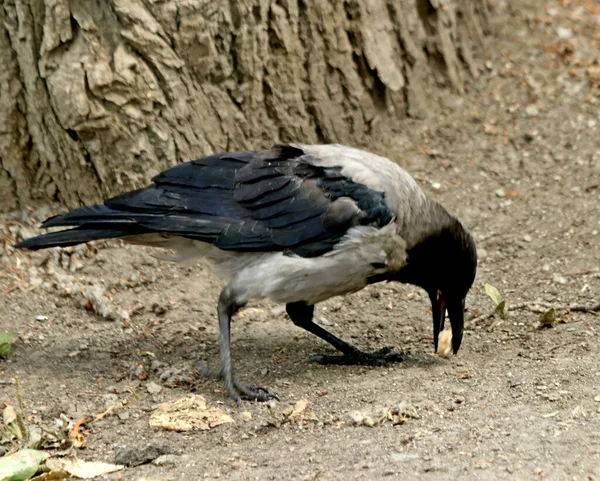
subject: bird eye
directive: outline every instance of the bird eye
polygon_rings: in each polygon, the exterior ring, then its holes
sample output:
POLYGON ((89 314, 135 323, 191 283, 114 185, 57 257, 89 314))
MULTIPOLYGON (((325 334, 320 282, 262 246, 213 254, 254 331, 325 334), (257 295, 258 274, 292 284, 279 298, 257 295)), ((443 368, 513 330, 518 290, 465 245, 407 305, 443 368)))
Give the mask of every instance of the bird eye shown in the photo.
POLYGON ((388 266, 384 263, 373 263, 371 264, 374 269, 384 269, 388 266))

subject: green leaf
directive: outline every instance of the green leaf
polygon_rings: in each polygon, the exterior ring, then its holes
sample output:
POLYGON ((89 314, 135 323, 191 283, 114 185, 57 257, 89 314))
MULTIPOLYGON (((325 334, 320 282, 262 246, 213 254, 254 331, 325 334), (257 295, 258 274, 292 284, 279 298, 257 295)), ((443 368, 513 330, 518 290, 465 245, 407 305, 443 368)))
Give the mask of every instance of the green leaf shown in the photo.
POLYGON ((496 307, 494 311, 495 314, 497 314, 501 315, 503 319, 506 319, 508 314, 505 300, 502 300, 496 307))
POLYGON ((556 323, 556 314, 554 308, 550 308, 550 309, 541 314, 540 318, 539 319, 539 327, 542 328, 552 328, 556 323))
POLYGON ((12 454, 4 457, 0 459, 0 480, 15 481, 23 481, 31 478, 38 470, 41 463, 46 457, 43 452, 29 449, 24 449, 12 454))
POLYGON ((17 337, 15 331, 10 331, 0 335, 0 357, 7 357, 10 352, 11 344, 13 340, 17 337))
POLYGON ((502 296, 500 292, 497 288, 490 284, 486 283, 484 286, 484 289, 486 293, 495 304, 496 306, 500 305, 500 304, 503 300, 502 296))

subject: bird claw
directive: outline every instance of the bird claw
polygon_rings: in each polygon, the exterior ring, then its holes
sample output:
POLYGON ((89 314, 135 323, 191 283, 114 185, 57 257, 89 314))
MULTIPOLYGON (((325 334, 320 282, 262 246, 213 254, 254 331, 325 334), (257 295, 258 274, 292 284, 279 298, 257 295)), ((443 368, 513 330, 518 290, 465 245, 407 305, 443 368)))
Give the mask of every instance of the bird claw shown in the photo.
POLYGON ((261 402, 265 402, 273 399, 280 400, 277 394, 268 392, 270 391, 262 386, 246 385, 234 378, 233 381, 233 386, 236 391, 230 392, 229 393, 236 401, 239 405, 241 401, 241 398, 261 402))
MULTIPOLYGON (((276 393, 270 393, 268 389, 264 387, 256 385, 245 385, 234 377, 233 376, 231 385, 224 384, 231 398, 235 400, 238 405, 240 405, 242 399, 263 402, 273 399, 280 400, 276 393)), ((223 374, 214 372, 203 362, 198 362, 196 366, 201 375, 208 378, 225 380, 223 374)))
POLYGON ((393 346, 387 346, 372 353, 368 353, 357 350, 356 352, 341 354, 343 355, 314 355, 309 358, 310 361, 322 364, 349 365, 361 365, 382 366, 391 363, 396 363, 406 361, 409 356, 397 353, 390 354, 396 348, 393 346))

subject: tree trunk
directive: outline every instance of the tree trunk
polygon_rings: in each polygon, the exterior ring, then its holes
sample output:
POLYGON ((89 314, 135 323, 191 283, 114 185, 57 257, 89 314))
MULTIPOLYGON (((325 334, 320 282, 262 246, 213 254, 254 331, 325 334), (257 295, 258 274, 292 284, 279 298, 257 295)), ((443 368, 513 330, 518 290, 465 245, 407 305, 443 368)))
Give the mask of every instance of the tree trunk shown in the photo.
POLYGON ((403 117, 424 117, 432 106, 431 98, 448 89, 460 92, 469 76, 476 76, 481 65, 483 38, 487 28, 487 0, 4 0, 0 19, 0 210, 22 208, 35 202, 59 201, 71 207, 148 183, 152 176, 168 166, 217 151, 264 147, 279 142, 337 142, 385 150, 386 141, 399 131, 403 117))

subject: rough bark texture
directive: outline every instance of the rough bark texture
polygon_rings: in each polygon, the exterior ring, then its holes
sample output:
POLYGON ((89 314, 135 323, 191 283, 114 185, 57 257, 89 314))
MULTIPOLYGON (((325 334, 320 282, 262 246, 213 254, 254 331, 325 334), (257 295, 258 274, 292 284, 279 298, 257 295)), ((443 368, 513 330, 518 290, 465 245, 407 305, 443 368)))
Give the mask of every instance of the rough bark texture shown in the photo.
POLYGON ((4 0, 0 19, 0 210, 26 207, 33 202, 58 200, 71 207, 147 183, 153 174, 170 165, 216 151, 267 146, 281 141, 336 142, 372 147, 395 134, 404 116, 424 117, 431 106, 431 97, 440 89, 462 90, 466 79, 478 73, 488 16, 486 0, 4 0))

